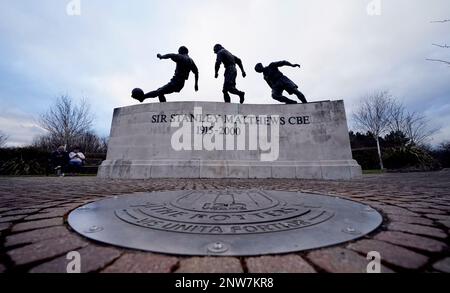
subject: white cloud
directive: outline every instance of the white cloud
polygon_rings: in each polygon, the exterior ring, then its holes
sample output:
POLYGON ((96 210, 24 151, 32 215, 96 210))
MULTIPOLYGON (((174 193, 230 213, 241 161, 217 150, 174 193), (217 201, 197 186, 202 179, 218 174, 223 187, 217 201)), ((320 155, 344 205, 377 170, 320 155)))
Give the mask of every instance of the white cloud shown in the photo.
POLYGON ((0 131, 7 136, 8 136, 7 145, 12 147, 19 146, 23 146, 29 144, 34 137, 44 134, 45 130, 38 126, 34 118, 25 113, 18 111, 0 111, 0 131))

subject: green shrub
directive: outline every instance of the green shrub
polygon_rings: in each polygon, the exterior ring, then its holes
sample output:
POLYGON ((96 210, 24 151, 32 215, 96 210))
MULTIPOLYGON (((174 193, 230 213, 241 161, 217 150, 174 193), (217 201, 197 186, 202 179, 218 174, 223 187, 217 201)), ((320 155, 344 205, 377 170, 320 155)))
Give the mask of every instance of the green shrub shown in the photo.
POLYGON ((352 152, 354 161, 355 160, 356 160, 363 170, 369 170, 378 169, 380 168, 377 150, 375 149, 367 149, 363 150, 353 150, 352 152))
POLYGON ((443 168, 450 168, 450 142, 444 142, 436 149, 432 150, 432 152, 431 153, 434 158, 439 161, 439 162, 443 168))
POLYGON ((14 148, 0 149, 0 175, 45 175, 49 157, 48 153, 31 147, 25 148, 14 148))
MULTIPOLYGON (((11 175, 15 176, 28 175, 42 175, 53 174, 55 170, 49 170, 50 157, 50 153, 35 147, 27 147, 23 148, 12 148, 0 149, 0 175, 11 175)), ((106 157, 106 155, 101 153, 96 154, 86 154, 86 164, 89 168, 81 169, 82 173, 91 174, 96 174, 97 170, 96 166, 99 166, 106 157)))
POLYGON ((387 169, 394 170, 400 170, 423 171, 429 171, 436 170, 440 169, 440 164, 429 154, 424 150, 420 148, 411 146, 405 146, 407 147, 396 148, 385 151, 384 156, 384 163, 387 169))

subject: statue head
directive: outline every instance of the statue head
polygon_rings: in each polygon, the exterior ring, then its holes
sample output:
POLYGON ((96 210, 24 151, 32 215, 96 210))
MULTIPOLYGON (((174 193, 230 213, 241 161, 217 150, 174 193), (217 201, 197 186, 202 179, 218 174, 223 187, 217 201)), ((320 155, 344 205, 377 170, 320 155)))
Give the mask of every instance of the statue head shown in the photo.
POLYGON ((259 73, 262 73, 264 68, 264 66, 260 63, 258 63, 255 67, 255 71, 259 73))
POLYGON ((214 53, 216 53, 216 54, 221 50, 223 49, 223 46, 219 44, 216 44, 214 47, 214 53))
POLYGON ((180 53, 178 54, 186 55, 190 52, 189 51, 187 47, 183 46, 181 46, 178 51, 180 53))

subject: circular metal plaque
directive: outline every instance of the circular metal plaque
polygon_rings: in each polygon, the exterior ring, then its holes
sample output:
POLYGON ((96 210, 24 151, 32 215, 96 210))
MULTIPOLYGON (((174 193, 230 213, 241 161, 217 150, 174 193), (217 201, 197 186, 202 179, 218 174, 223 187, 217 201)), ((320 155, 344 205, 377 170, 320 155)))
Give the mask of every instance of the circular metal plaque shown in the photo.
POLYGON ((369 206, 335 197, 306 193, 257 190, 210 190, 206 191, 186 191, 139 193, 106 199, 86 205, 75 210, 68 216, 69 224, 74 230, 88 238, 110 244, 147 251, 184 255, 232 255, 236 256, 284 253, 323 247, 341 243, 361 237, 377 228, 382 222, 382 216, 369 206))

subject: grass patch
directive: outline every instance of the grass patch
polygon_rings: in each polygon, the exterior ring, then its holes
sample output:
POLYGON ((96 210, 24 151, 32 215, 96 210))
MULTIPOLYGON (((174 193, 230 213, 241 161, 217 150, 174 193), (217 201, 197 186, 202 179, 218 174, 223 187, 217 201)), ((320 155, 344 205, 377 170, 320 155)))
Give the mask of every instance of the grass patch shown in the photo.
POLYGON ((374 169, 372 170, 363 170, 363 174, 365 175, 370 174, 384 174, 385 172, 384 170, 378 169, 374 169))

